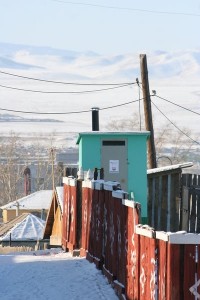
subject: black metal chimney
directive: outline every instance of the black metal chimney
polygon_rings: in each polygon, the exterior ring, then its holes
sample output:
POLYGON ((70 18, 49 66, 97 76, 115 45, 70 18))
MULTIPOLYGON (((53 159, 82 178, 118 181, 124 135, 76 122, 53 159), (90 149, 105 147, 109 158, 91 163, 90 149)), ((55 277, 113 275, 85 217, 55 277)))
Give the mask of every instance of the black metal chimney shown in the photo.
POLYGON ((92 110, 92 131, 99 131, 99 108, 97 107, 93 107, 92 110))

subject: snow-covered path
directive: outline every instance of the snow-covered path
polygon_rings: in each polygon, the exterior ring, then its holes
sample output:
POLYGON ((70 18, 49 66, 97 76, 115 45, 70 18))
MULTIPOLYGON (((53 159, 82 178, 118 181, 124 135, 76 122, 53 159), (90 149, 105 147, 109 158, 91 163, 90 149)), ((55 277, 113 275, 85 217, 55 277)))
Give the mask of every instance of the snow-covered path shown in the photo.
POLYGON ((97 270, 94 264, 89 263, 85 258, 73 257, 68 253, 50 253, 46 255, 42 251, 41 253, 37 252, 37 255, 29 255, 25 254, 21 255, 0 255, 0 300, 43 300, 86 299, 90 300, 101 299, 116 300, 118 298, 109 284, 106 279, 99 270, 97 270))

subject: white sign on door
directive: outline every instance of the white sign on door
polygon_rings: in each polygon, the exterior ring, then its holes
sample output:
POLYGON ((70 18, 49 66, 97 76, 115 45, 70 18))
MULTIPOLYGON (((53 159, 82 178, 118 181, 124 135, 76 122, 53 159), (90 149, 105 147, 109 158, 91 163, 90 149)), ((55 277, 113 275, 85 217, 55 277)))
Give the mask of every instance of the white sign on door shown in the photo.
POLYGON ((119 173, 119 160, 110 160, 109 163, 109 173, 119 173))

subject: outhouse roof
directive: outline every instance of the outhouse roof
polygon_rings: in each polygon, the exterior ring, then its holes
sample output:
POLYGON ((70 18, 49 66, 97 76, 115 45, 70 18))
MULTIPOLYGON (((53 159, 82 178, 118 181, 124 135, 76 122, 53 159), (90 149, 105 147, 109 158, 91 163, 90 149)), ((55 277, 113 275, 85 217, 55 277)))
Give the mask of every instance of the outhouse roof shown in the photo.
POLYGON ((150 133, 149 131, 120 131, 110 132, 96 131, 93 131, 89 132, 83 132, 79 133, 79 135, 76 144, 79 144, 80 140, 83 136, 99 136, 110 137, 117 136, 115 137, 121 136, 127 137, 125 136, 134 136, 138 135, 140 136, 142 135, 147 137, 151 134, 150 133))

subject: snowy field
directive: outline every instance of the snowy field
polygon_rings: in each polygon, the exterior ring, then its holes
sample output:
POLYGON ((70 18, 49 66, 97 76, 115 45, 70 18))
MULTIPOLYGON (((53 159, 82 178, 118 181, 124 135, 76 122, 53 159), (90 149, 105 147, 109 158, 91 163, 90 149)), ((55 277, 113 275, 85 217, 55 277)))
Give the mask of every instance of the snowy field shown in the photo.
POLYGON ((64 253, 56 251, 48 251, 27 252, 22 254, 0 255, 0 280, 1 284, 0 295, 1 300, 55 300, 68 299, 72 300, 85 299, 89 300, 102 299, 114 300, 118 299, 114 291, 108 283, 106 278, 102 275, 101 271, 97 270, 94 264, 89 263, 85 258, 72 257, 70 253, 64 253))
MULTIPOLYGON (((126 83, 135 82, 136 78, 140 78, 140 63, 139 54, 109 55, 102 55, 95 53, 80 53, 64 50, 45 48, 35 47, 0 43, 0 90, 1 94, 0 105, 0 115, 1 119, 0 136, 8 135, 12 131, 23 136, 38 134, 48 136, 55 132, 57 138, 63 141, 68 133, 73 132, 91 131, 91 107, 100 107, 100 130, 105 131, 108 123, 113 120, 133 118, 133 114, 139 116, 140 112, 143 118, 143 105, 141 101, 141 110, 137 99, 142 98, 142 92, 136 84, 125 86, 118 88, 108 85, 97 85, 99 84, 126 83), (25 118, 26 122, 5 121, 8 113, 10 118, 25 118), (50 119, 61 121, 39 123, 37 119, 50 119), (36 122, 30 122, 32 118, 36 122)), ((199 102, 200 92, 199 85, 200 63, 200 52, 198 48, 170 53, 158 51, 147 53, 150 94, 154 89, 159 97, 152 97, 152 110, 155 129, 169 122, 168 118, 179 127, 186 127, 192 131, 194 138, 197 132, 199 136, 199 102), (189 109, 183 109, 179 105, 189 109), (195 113, 189 112, 189 110, 195 111, 195 113), (168 100, 176 104, 171 104, 168 100)))

